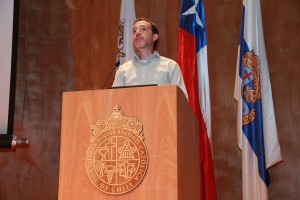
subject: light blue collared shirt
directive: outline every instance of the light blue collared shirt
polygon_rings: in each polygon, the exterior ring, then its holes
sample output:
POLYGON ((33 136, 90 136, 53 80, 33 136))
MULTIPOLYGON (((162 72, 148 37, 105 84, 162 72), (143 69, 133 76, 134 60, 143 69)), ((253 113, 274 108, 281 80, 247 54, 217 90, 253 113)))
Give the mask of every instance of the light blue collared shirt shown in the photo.
POLYGON ((188 97, 182 74, 179 65, 175 61, 165 57, 159 55, 157 51, 155 51, 148 60, 144 61, 140 60, 137 54, 135 54, 134 58, 120 66, 116 73, 114 82, 112 86, 122 86, 145 85, 152 84, 163 85, 175 85, 179 86, 184 93, 188 100, 188 97))

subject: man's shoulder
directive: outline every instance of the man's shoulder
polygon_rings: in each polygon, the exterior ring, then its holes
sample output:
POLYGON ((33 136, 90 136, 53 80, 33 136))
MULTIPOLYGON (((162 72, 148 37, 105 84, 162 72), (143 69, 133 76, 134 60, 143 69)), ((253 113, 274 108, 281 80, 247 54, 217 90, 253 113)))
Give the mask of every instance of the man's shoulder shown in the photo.
POLYGON ((133 59, 130 60, 120 65, 119 69, 126 69, 131 67, 132 65, 133 59))
POLYGON ((160 60, 163 62, 169 63, 172 64, 177 65, 177 62, 174 60, 170 58, 162 56, 159 56, 160 60))

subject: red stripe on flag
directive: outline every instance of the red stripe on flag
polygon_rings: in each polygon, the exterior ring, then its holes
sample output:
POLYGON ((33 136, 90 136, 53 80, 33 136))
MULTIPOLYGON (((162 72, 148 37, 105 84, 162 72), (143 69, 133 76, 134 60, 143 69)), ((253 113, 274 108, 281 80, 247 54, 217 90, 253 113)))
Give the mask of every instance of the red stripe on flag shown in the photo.
POLYGON ((206 126, 200 107, 198 89, 197 53, 196 52, 196 39, 190 34, 183 29, 179 28, 179 39, 178 62, 182 72, 185 84, 188 94, 190 104, 196 115, 198 119, 199 125, 200 163, 202 171, 200 173, 201 188, 200 189, 202 199, 211 200, 217 199, 217 195, 215 182, 214 169, 213 165, 211 149, 206 126))
POLYGON ((196 113, 198 118, 199 118, 200 108, 199 104, 198 89, 197 65, 196 56, 196 41, 194 37, 182 29, 180 27, 179 32, 179 39, 180 43, 179 47, 178 60, 183 75, 186 88, 188 93, 189 101, 193 109, 196 113))

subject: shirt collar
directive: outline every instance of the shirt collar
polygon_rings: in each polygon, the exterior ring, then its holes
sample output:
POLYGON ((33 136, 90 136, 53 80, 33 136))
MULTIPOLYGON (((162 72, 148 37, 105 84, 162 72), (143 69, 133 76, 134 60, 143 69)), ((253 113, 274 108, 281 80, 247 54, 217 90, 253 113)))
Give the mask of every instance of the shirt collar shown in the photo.
POLYGON ((136 60, 140 62, 141 63, 145 63, 145 64, 150 62, 152 60, 160 56, 158 52, 156 51, 154 51, 154 52, 146 62, 142 62, 139 58, 138 53, 135 53, 134 57, 135 59, 136 60))

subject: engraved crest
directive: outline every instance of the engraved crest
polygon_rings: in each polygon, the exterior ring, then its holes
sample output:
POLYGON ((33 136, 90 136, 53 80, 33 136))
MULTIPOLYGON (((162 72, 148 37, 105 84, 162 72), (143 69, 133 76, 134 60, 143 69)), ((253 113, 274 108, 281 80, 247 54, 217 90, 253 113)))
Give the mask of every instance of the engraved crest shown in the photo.
POLYGON ((250 123, 254 120, 256 116, 255 109, 255 105, 260 98, 261 98, 260 91, 260 78, 259 67, 260 69, 259 62, 259 57, 255 54, 253 50, 250 52, 246 52, 244 55, 243 60, 242 72, 243 74, 242 79, 242 83, 243 105, 243 112, 242 125, 246 125, 250 123))
POLYGON ((91 126, 92 132, 90 139, 90 144, 86 156, 86 170, 90 180, 96 188, 106 193, 116 195, 128 192, 135 188, 142 180, 147 170, 148 162, 148 155, 146 147, 144 143, 144 135, 142 131, 142 124, 134 118, 129 118, 123 115, 120 109, 120 106, 116 105, 111 115, 104 120, 98 120, 96 124, 91 126))

